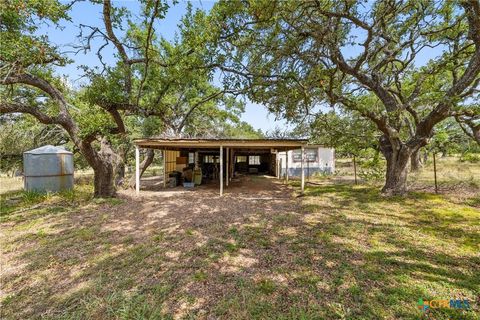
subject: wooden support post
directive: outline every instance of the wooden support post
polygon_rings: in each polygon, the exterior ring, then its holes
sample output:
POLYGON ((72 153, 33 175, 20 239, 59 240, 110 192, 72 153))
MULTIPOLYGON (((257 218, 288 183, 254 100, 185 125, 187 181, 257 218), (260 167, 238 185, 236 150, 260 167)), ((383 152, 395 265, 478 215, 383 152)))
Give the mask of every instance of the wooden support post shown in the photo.
POLYGON ((230 166, 229 171, 230 169, 230 176, 229 174, 230 180, 231 182, 232 180, 232 179, 234 172, 234 168, 235 162, 233 149, 230 149, 230 155, 231 153, 230 158, 230 166))
POLYGON ((436 195, 438 192, 437 178, 436 161, 436 154, 437 153, 433 152, 433 159, 434 173, 434 177, 435 191, 436 195))
POLYGON ((219 176, 220 182, 220 196, 223 196, 223 146, 220 146, 220 178, 219 176))
MULTIPOLYGON (((278 180, 279 176, 278 171, 279 173, 280 160, 278 159, 276 159, 276 177, 278 180)), ((278 153, 276 153, 276 158, 278 155, 278 153)))
POLYGON ((305 181, 304 164, 304 147, 302 144, 301 151, 301 191, 303 194, 305 187, 305 181))
POLYGON ((167 162, 166 159, 167 155, 166 153, 166 149, 163 149, 163 187, 166 188, 167 184, 167 170, 166 166, 167 162))
POLYGON ((229 155, 229 149, 227 146, 226 151, 226 184, 227 188, 229 184, 229 158, 230 160, 229 155))
POLYGON ((280 179, 280 168, 281 164, 280 153, 277 151, 275 151, 276 163, 276 178, 279 179, 280 179))
POLYGON ((281 175, 282 171, 281 172, 283 164, 283 160, 281 157, 279 160, 278 178, 281 179, 281 175))
POLYGON ((288 151, 285 151, 286 157, 286 182, 288 182, 289 178, 289 174, 288 169, 289 171, 288 162, 288 151))
POLYGON ((135 146, 135 162, 136 166, 135 175, 135 186, 136 194, 139 195, 140 189, 140 151, 138 146, 135 146))

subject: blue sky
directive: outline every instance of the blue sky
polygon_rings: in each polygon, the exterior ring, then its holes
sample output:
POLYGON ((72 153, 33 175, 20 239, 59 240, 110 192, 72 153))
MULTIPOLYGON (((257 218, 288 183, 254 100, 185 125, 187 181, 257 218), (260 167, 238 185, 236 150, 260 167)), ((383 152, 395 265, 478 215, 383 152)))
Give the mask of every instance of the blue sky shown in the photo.
MULTIPOLYGON (((75 4, 70 12, 72 22, 62 22, 63 29, 45 25, 40 28, 40 32, 49 36, 51 41, 57 44, 65 51, 71 51, 74 44, 78 44, 79 24, 99 26, 103 25, 101 16, 102 6, 99 4, 95 5, 86 0, 75 4)), ((264 106, 247 102, 245 112, 242 116, 242 120, 246 121, 256 128, 266 131, 275 129, 275 127, 287 127, 285 120, 276 120, 274 114, 269 114, 264 106)), ((91 67, 100 64, 95 53, 101 42, 94 42, 92 46, 92 52, 74 54, 70 54, 75 63, 58 69, 58 73, 65 75, 75 87, 81 85, 84 80, 80 79, 82 72, 78 67, 82 65, 87 65, 91 67)), ((165 18, 155 25, 156 31, 165 38, 171 40, 175 35, 179 21, 186 11, 187 2, 181 1, 169 9, 165 18)), ((431 59, 434 59, 441 54, 443 48, 437 47, 438 48, 426 49, 419 53, 415 60, 415 65, 419 66, 424 65, 431 59)), ((140 5, 135 0, 127 0, 117 1, 113 0, 115 6, 126 6, 133 15, 138 14, 140 5)), ((210 10, 214 4, 214 1, 197 0, 191 2, 194 8, 198 8, 206 10, 210 10)), ((343 48, 343 52, 346 57, 350 57, 359 53, 362 47, 358 46, 351 46, 343 48)), ((113 54, 117 51, 113 50, 113 46, 108 46, 103 52, 105 62, 114 62, 113 54)), ((354 30, 353 33, 361 39, 364 37, 360 30, 354 30)))
MULTIPOLYGON (((71 52, 74 45, 79 44, 78 37, 80 30, 80 24, 96 26, 102 26, 101 15, 102 5, 94 5, 89 2, 79 2, 75 4, 70 12, 71 22, 61 22, 62 28, 55 28, 44 24, 40 29, 40 33, 48 35, 51 41, 60 46, 63 52, 71 52)), ((81 52, 76 54, 68 53, 74 62, 57 70, 58 74, 65 75, 74 86, 78 86, 86 82, 81 77, 83 71, 78 68, 82 65, 95 66, 99 66, 100 64, 95 53, 101 42, 93 42, 92 51, 87 53, 81 52)), ((274 114, 269 114, 264 106, 247 102, 245 112, 242 116, 242 120, 248 122, 255 128, 264 131, 273 130, 276 126, 283 127, 287 125, 283 120, 276 121, 274 114)), ((187 2, 181 1, 169 9, 166 17, 156 27, 157 32, 167 39, 173 39, 178 23, 186 11, 187 2)), ((124 0, 122 1, 113 1, 115 6, 126 6, 134 15, 139 11, 139 5, 136 1, 130 0, 124 0)), ((199 8, 209 11, 212 7, 215 1, 192 1, 193 8, 199 8)), ((103 50, 104 60, 108 63, 114 61, 113 55, 115 51, 111 45, 103 50)))

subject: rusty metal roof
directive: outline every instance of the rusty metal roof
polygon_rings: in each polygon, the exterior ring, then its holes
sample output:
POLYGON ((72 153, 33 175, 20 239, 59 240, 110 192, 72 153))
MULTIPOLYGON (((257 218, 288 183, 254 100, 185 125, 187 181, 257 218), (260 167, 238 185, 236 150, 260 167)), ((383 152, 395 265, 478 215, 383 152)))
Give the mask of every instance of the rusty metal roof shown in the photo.
POLYGON ((287 150, 288 149, 295 149, 304 146, 308 143, 308 139, 237 139, 215 138, 146 138, 142 139, 135 139, 134 144, 140 147, 149 148, 217 148, 221 146, 225 147, 240 148, 275 148, 287 150))

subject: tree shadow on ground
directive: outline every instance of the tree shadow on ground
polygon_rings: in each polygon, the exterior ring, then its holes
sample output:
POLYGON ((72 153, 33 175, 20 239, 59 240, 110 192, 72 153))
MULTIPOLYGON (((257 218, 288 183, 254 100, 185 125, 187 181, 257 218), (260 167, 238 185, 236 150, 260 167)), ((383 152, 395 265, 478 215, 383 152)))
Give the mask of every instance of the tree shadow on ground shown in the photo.
MULTIPOLYGON (((221 198, 208 188, 200 192, 174 193, 152 193, 140 198, 124 195, 119 203, 89 204, 63 212, 42 215, 38 225, 41 229, 28 227, 28 218, 8 227, 16 230, 7 241, 8 265, 14 264, 19 270, 9 270, 3 279, 8 296, 3 302, 5 316, 9 318, 160 318, 203 317, 249 319, 282 318, 327 319, 422 318, 422 313, 415 304, 419 298, 437 298, 433 292, 445 295, 440 298, 462 295, 471 299, 478 294, 478 257, 467 250, 453 251, 456 231, 450 233, 441 215, 433 219, 443 230, 434 233, 418 230, 431 225, 431 220, 423 221, 430 213, 415 214, 415 208, 423 210, 435 199, 419 196, 397 201, 381 197, 376 190, 346 186, 323 186, 308 188, 302 200, 291 198, 292 189, 273 180, 255 179, 256 188, 262 188, 262 193, 244 191, 221 198)), ((454 316, 460 319, 473 319, 479 314, 477 310, 466 312, 451 310, 434 311, 439 320, 454 316)), ((478 240, 473 229, 465 235, 474 245, 478 240)), ((453 215, 448 217, 455 224, 465 224, 465 219, 453 215)), ((468 241, 464 243, 467 249, 472 245, 468 241)), ((32 219, 40 218, 33 212, 32 219)))

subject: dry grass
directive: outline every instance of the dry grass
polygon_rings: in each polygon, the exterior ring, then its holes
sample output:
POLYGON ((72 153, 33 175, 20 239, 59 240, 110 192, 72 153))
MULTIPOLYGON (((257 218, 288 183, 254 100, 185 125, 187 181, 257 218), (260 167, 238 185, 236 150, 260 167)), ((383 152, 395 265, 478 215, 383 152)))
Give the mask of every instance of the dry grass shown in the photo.
MULTIPOLYGON (((439 192, 443 194, 451 196, 451 198, 463 201, 470 197, 476 193, 478 195, 480 188, 480 163, 460 162, 457 157, 437 157, 437 181, 439 192)), ((420 171, 409 175, 409 187, 417 191, 421 191, 434 192, 434 176, 433 163, 430 159, 426 165, 422 167, 420 171)), ((480 206, 480 198, 479 203, 480 206)))
MULTIPOLYGON (((404 198, 383 198, 375 185, 338 184, 334 179, 318 180, 319 185, 308 185, 304 197, 297 198, 298 181, 285 185, 274 179, 249 177, 232 183, 223 199, 218 197, 216 185, 207 185, 188 192, 181 188, 165 191, 144 191, 142 198, 134 197, 130 191, 121 192, 119 199, 91 200, 91 185, 78 185, 74 191, 53 195, 18 192, 5 193, 0 204, 0 238, 2 269, 1 318, 10 319, 40 318, 49 319, 169 319, 173 318, 270 319, 421 319, 425 316, 417 307, 417 299, 469 299, 472 310, 441 309, 431 311, 431 319, 478 319, 480 315, 480 212, 476 185, 459 184, 455 185, 473 192, 454 199, 450 193, 439 195, 417 191, 404 198)), ((157 183, 148 177, 145 188, 157 188, 157 183)), ((417 185, 429 183, 427 173, 423 181, 419 175, 417 185)))
POLYGON ((23 178, 21 177, 14 177, 0 176, 0 195, 10 192, 14 191, 18 191, 22 189, 23 187, 23 178))
MULTIPOLYGON (((0 196, 7 195, 13 192, 17 192, 23 190, 24 184, 24 180, 23 176, 15 177, 10 177, 0 173, 0 196)), ((93 170, 90 169, 86 170, 79 170, 75 171, 75 184, 80 185, 91 183, 93 179, 93 170)))
MULTIPOLYGON (((464 201, 475 201, 475 195, 480 206, 480 163, 463 162, 459 161, 459 157, 452 156, 448 157, 437 156, 437 181, 439 193, 447 196, 460 203, 464 201)), ((408 177, 408 188, 413 191, 417 191, 435 193, 433 162, 431 158, 424 164, 418 172, 409 172, 408 177)), ((336 176, 330 177, 325 177, 320 180, 326 180, 341 183, 353 183, 354 179, 354 173, 352 160, 348 158, 337 159, 336 167, 337 171, 336 176)), ((383 175, 379 180, 365 181, 359 175, 358 178, 359 183, 380 187, 383 185, 383 175)), ((357 174, 363 170, 360 165, 357 168, 357 174)))

